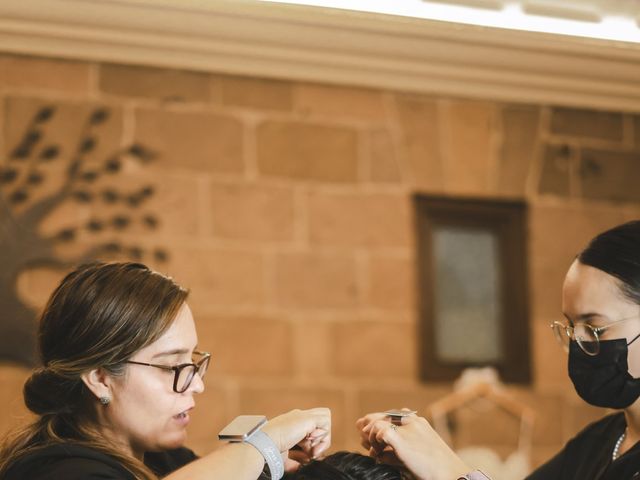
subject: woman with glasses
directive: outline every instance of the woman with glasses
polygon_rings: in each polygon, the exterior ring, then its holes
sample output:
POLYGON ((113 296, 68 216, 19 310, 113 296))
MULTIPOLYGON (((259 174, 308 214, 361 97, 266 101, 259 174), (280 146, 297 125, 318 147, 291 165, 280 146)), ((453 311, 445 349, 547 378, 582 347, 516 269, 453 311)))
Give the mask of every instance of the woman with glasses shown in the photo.
MULTIPOLYGON (((555 336, 568 352, 568 369, 570 378, 579 396, 590 405, 621 410, 588 426, 574 438, 553 458, 529 476, 528 480, 617 480, 640 479, 640 328, 640 221, 634 221, 616 227, 595 237, 570 266, 563 285, 562 306, 565 320, 551 325, 555 336)), ((382 414, 371 414, 358 421, 363 443, 375 455, 400 459, 420 480, 487 479, 485 475, 466 466, 441 439, 423 418, 408 417, 405 424, 398 426, 390 424, 382 414)))
MULTIPOLYGON (((24 386, 25 404, 36 416, 34 422, 6 439, 0 453, 0 478, 6 480, 31 479, 102 480, 149 480, 161 477, 171 480, 225 479, 254 480, 261 475, 266 461, 260 451, 247 443, 229 444, 200 459, 183 446, 195 395, 204 391, 203 379, 210 361, 210 354, 200 350, 193 318, 186 301, 188 293, 171 279, 136 263, 97 263, 82 266, 66 276, 51 296, 39 323, 38 344, 42 366, 34 371, 24 386)), ((330 430, 330 413, 326 408, 303 411, 293 411, 273 419, 261 428, 279 454, 297 446, 296 456, 315 457, 329 446, 331 435, 322 435, 330 430)))

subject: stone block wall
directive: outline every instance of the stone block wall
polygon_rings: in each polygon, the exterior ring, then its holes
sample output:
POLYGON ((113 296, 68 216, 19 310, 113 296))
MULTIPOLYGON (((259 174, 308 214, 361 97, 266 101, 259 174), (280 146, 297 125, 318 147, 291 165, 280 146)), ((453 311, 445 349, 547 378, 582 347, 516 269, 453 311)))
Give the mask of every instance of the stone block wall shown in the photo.
MULTIPOLYGON (((560 316, 560 290, 564 273, 577 252, 594 233, 640 215, 640 115, 580 110, 528 103, 513 104, 224 75, 0 54, 0 147, 6 155, 39 105, 56 105, 57 113, 47 131, 68 153, 78 135, 79 122, 93 105, 110 107, 113 117, 102 127, 96 159, 113 147, 138 141, 162 153, 158 161, 145 167, 127 166, 117 179, 122 186, 153 183, 159 191, 149 208, 162 220, 158 231, 151 235, 132 228, 121 235, 148 247, 163 246, 170 254, 168 263, 149 262, 191 289, 190 301, 198 326, 200 347, 213 353, 212 367, 191 424, 190 445, 202 454, 216 447, 216 431, 237 413, 273 414, 292 408, 326 405, 334 411, 334 448, 358 448, 353 421, 367 411, 406 406, 422 409, 451 390, 449 384, 421 384, 417 377, 417 292, 411 196, 417 192, 483 198, 526 199, 530 206, 529 258, 533 384, 508 389, 539 414, 534 435, 534 464, 539 464, 588 422, 604 413, 579 401, 567 377, 565 353, 554 344, 548 324, 560 316)), ((479 415, 472 405, 455 417, 457 445, 488 443, 505 455, 516 447, 518 423, 486 405, 479 415)), ((5 363, 1 368, 4 380, 2 430, 26 420, 19 393, 27 371, 5 363)), ((40 269, 25 272, 18 280, 23 300, 40 309, 63 272, 40 269)), ((51 232, 105 212, 92 206, 69 204, 55 212, 42 228, 51 232)), ((93 241, 86 235, 78 240, 80 246, 93 241)), ((52 183, 63 173, 51 170, 52 183)))

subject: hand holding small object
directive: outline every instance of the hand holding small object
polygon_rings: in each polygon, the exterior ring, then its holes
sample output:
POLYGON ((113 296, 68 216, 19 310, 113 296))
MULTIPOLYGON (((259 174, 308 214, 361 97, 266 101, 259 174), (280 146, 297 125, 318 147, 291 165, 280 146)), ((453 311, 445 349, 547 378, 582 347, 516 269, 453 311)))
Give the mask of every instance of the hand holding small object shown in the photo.
POLYGON ((358 420, 356 424, 361 436, 361 443, 369 452, 381 462, 394 464, 401 463, 415 475, 418 480, 452 480, 462 476, 471 470, 449 447, 439 436, 425 419, 414 414, 403 416, 401 425, 391 423, 389 414, 384 412, 370 414, 358 420))

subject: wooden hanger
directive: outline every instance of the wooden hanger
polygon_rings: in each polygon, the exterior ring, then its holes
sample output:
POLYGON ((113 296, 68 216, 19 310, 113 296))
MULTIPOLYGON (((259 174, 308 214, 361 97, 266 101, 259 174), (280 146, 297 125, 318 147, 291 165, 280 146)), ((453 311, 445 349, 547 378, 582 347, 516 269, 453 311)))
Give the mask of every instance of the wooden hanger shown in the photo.
POLYGON ((451 393, 431 404, 427 408, 436 430, 448 444, 452 446, 452 439, 447 422, 447 416, 452 412, 479 399, 485 399, 490 401, 508 414, 520 419, 520 432, 518 444, 518 450, 522 450, 528 454, 531 448, 533 430, 536 414, 532 408, 518 401, 505 392, 494 369, 467 369, 461 377, 461 381, 466 376, 477 377, 467 381, 451 393))

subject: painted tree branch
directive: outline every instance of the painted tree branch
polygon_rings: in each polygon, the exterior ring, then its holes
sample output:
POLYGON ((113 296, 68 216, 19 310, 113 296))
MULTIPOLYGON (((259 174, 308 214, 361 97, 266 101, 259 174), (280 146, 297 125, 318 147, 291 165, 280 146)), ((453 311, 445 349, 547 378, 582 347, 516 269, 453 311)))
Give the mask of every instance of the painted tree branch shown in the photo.
POLYGON ((152 230, 158 226, 158 219, 150 213, 131 214, 122 212, 106 217, 97 216, 81 225, 66 226, 52 235, 43 235, 39 228, 43 220, 68 200, 84 203, 118 204, 121 209, 136 210, 154 195, 154 189, 150 184, 125 193, 116 186, 97 192, 96 180, 106 175, 117 176, 122 170, 123 158, 127 156, 144 164, 156 158, 153 153, 138 144, 114 150, 98 167, 86 168, 86 158, 95 148, 98 142, 97 130, 109 117, 109 112, 102 108, 95 109, 84 122, 78 142, 67 162, 63 180, 54 192, 39 199, 34 197, 34 193, 46 180, 45 169, 40 167, 45 163, 61 161, 61 148, 54 143, 45 143, 44 126, 55 117, 55 107, 44 107, 37 112, 4 166, 0 168, 0 288, 0 357, 32 365, 35 361, 34 353, 35 337, 35 313, 18 298, 16 282, 20 272, 37 267, 64 269, 102 257, 117 255, 139 260, 150 254, 159 260, 166 259, 166 253, 161 250, 151 251, 136 245, 124 245, 115 239, 91 245, 72 257, 65 257, 55 252, 58 245, 76 241, 78 232, 85 231, 91 234, 106 233, 117 235, 135 223, 139 223, 152 230), (17 347, 14 337, 27 342, 27 348, 17 347))

